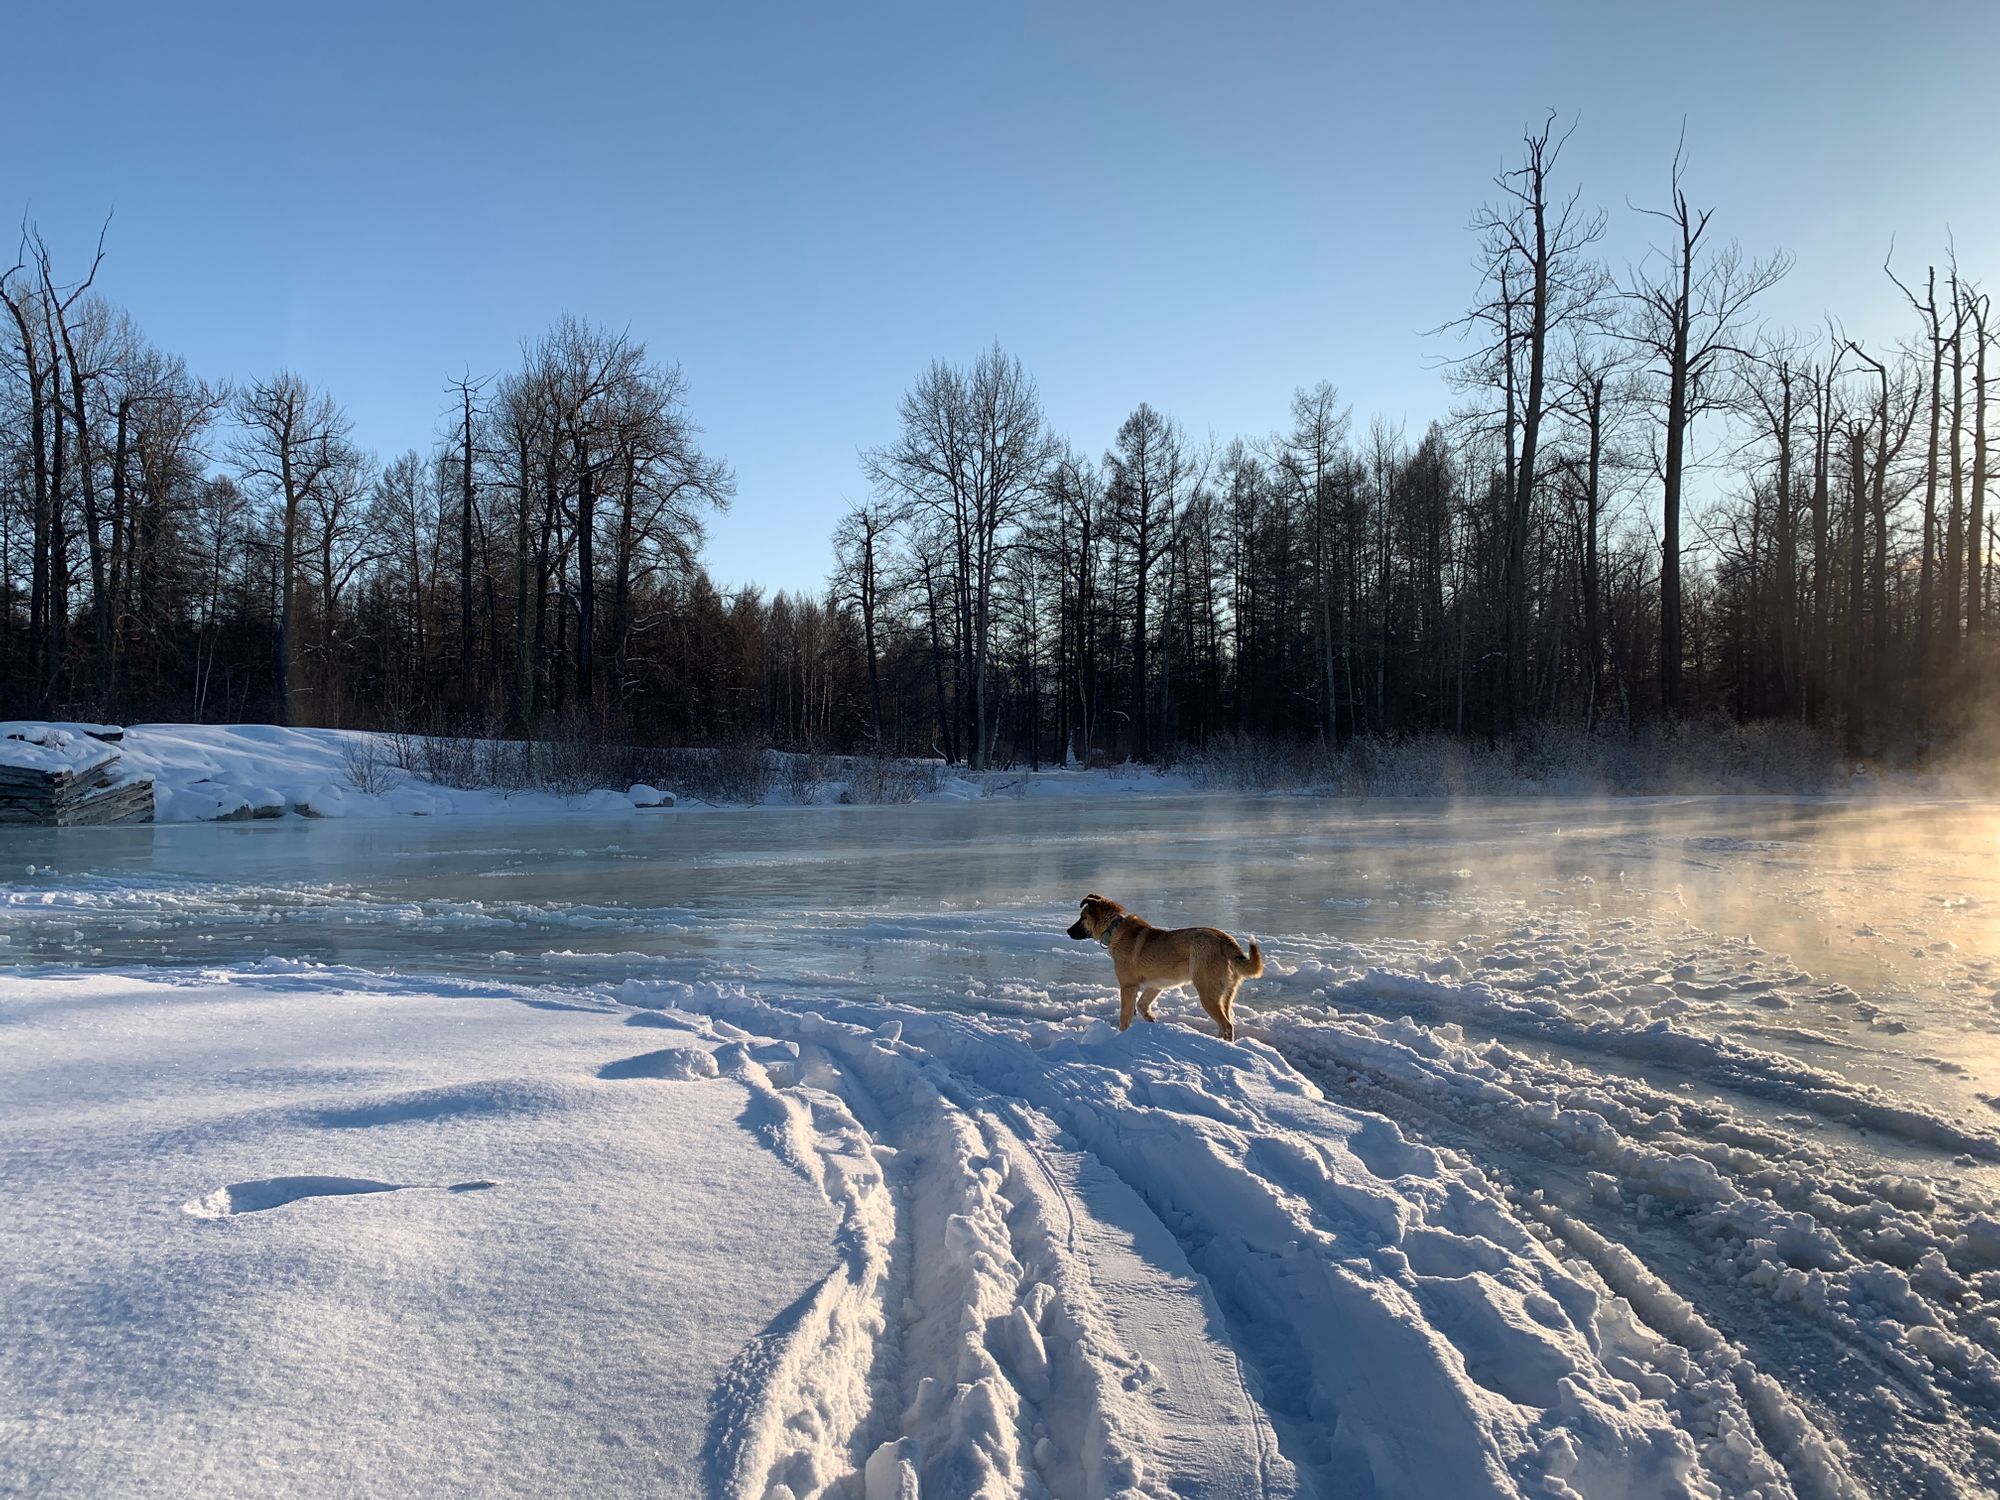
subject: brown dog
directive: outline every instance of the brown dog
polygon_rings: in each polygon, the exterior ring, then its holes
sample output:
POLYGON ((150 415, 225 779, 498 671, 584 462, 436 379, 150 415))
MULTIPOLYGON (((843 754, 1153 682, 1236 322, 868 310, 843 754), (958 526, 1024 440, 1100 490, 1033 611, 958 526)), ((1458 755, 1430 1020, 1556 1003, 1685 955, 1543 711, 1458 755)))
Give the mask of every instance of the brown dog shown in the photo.
POLYGON ((1151 1022, 1155 1000, 1164 990, 1191 983, 1223 1039, 1234 1040, 1233 1001, 1242 980, 1264 973, 1260 947, 1252 941, 1247 952, 1229 935, 1215 928, 1159 929, 1131 914, 1120 904, 1092 893, 1082 899, 1079 920, 1066 931, 1072 939, 1100 941, 1111 954, 1120 991, 1119 1030, 1127 1029, 1136 1013, 1151 1022))

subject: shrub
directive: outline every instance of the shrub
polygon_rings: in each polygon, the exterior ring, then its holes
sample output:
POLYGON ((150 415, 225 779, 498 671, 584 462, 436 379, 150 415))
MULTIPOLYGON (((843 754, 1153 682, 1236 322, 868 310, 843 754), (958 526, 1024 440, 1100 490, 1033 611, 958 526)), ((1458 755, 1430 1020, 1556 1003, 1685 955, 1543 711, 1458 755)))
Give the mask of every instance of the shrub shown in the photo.
POLYGON ((421 775, 440 786, 464 789, 480 788, 488 784, 482 770, 478 741, 465 735, 424 735, 418 740, 421 775))
POLYGON ((404 782, 406 771, 400 761, 397 745, 371 733, 349 735, 342 744, 343 777, 355 791, 367 795, 378 795, 390 790, 404 782))
POLYGON ((942 785, 943 769, 939 764, 873 754, 853 758, 849 763, 846 800, 859 804, 903 804, 914 802, 920 796, 935 792, 942 785))
POLYGON ((1302 790, 1334 791, 1339 780, 1335 756, 1322 742, 1268 739, 1239 732, 1215 736, 1205 747, 1183 763, 1192 783, 1200 788, 1241 791, 1302 790))
POLYGON ((659 751, 656 773, 640 778, 705 802, 758 804, 765 799, 775 775, 770 752, 761 742, 745 740, 703 749, 679 749, 659 751))
POLYGON ((782 756, 781 786, 789 800, 803 804, 815 803, 837 778, 840 770, 839 762, 832 756, 815 751, 803 751, 782 756))

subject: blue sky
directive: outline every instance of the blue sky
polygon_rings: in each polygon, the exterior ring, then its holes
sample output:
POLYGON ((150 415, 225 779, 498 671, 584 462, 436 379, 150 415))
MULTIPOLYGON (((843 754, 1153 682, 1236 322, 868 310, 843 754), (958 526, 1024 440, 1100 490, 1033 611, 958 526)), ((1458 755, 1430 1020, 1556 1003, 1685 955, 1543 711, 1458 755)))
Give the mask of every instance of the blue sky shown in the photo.
POLYGON ((1661 201, 1676 133, 1687 116, 1690 191, 1747 250, 1792 249, 1799 264, 1765 312, 1810 327, 1829 309, 1878 341, 1904 331, 1894 293, 1878 271, 1892 231, 1915 274, 1954 231, 1967 270, 1981 275, 2000 234, 1990 100, 2000 49, 2000 5, 1733 4, 1071 5, 101 5, 26 9, 9 19, 8 141, 0 151, 0 210, 29 212, 72 266, 115 207, 103 286, 155 340, 215 377, 295 368, 346 404, 361 442, 386 455, 431 440, 456 371, 498 371, 563 310, 625 327, 687 372, 694 413, 740 480, 735 512, 714 523, 708 561, 722 582, 817 587, 835 514, 863 491, 854 451, 892 435, 896 399, 931 357, 967 360, 996 338, 1038 376, 1053 423, 1087 451, 1100 452, 1133 404, 1149 400, 1197 432, 1264 434, 1282 422, 1292 388, 1330 378, 1357 408, 1420 428, 1448 404, 1425 331, 1461 311, 1475 287, 1466 222, 1527 123, 1552 106, 1581 120, 1562 165, 1613 217, 1607 256, 1620 268, 1643 251, 1647 224, 1624 205, 1661 201))

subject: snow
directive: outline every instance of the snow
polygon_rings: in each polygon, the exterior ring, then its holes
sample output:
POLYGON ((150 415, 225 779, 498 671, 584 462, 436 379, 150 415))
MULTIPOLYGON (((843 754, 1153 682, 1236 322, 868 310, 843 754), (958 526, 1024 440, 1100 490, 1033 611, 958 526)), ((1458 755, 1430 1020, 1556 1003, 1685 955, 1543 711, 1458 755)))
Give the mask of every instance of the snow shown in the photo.
POLYGON ((64 726, 28 721, 0 722, 0 767, 51 774, 75 774, 94 769, 118 758, 118 748, 87 737, 83 731, 91 726, 64 726))
MULTIPOLYGON (((257 725, 138 724, 123 729, 120 743, 110 746, 84 737, 89 730, 118 731, 112 726, 19 721, 0 724, 0 764, 39 770, 78 770, 118 759, 122 775, 148 774, 155 782, 155 821, 173 823, 302 817, 341 819, 486 813, 562 815, 673 808, 681 800, 673 790, 643 783, 573 795, 447 787, 397 768, 394 737, 369 732, 257 725)), ((1187 790, 1185 776, 1126 765, 1107 771, 1054 770, 940 775, 937 785, 917 800, 950 803, 996 798, 1075 798, 1117 793, 1161 793, 1187 790)), ((825 786, 815 800, 830 806, 840 801, 840 784, 825 786)), ((785 793, 774 786, 767 800, 784 805, 785 793)))
POLYGON ((862 1473, 866 1492, 895 1493, 906 1469, 927 1495, 1328 1493, 1355 1474, 1386 1494, 1564 1494, 1616 1475, 1626 1494, 1700 1494, 1698 1457, 1661 1396, 1656 1349, 1547 1251, 1473 1170, 1406 1142, 1391 1123, 1334 1105, 1265 1046, 1231 1047, 1182 1029, 997 1024, 878 1005, 800 1012, 728 988, 638 984, 567 998, 276 964, 232 972, 24 978, 6 988, 7 1264, 5 1469, 33 1493, 86 1493, 139 1464, 152 1484, 249 1494, 306 1471, 317 1485, 450 1491, 662 1484, 674 1492, 821 1495, 862 1473), (505 1455, 479 1441, 504 1420, 505 1455))
POLYGON ((596 1070, 638 1049, 600 1012, 512 1004, 486 989, 386 988, 273 967, 231 974, 29 978, 0 985, 0 1117, 9 1165, 0 1192, 0 1350, 0 1493, 41 1496, 125 1493, 298 1494, 698 1493, 710 1460, 702 1445, 710 1402, 743 1354, 821 1274, 832 1228, 826 1206, 738 1120, 751 1096, 741 1081, 601 1083, 596 1070))
POLYGON ((1457 806, 1024 794, 927 807, 636 813, 608 792, 560 822, 508 815, 10 833, 0 843, 0 1141, 0 1493, 649 1493, 769 1496, 1968 1496, 2000 1483, 2000 1069, 1990 1030, 2000 995, 2000 818, 1989 805, 1752 798, 1457 806), (1220 1043, 1183 996, 1119 1035, 1102 951, 1061 937, 1082 889, 1120 892, 1155 920, 1210 920, 1262 943, 1269 972, 1244 990, 1239 1044, 1220 1043))

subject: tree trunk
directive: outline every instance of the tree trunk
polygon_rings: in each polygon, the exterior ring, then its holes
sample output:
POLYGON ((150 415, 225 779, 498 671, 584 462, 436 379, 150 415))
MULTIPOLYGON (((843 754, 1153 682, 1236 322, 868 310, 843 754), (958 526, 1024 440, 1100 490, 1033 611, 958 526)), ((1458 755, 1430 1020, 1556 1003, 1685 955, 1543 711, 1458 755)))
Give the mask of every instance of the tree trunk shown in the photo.
POLYGON ((1866 709, 1863 687, 1865 639, 1864 616, 1867 498, 1865 431, 1859 424, 1849 428, 1850 501, 1849 506, 1849 593, 1844 700, 1846 711, 1846 744, 1849 755, 1860 754, 1866 709))
POLYGON ((1685 439, 1689 419, 1688 312, 1691 296, 1691 253, 1684 252, 1681 264, 1681 292, 1671 354, 1663 481, 1663 532, 1661 586, 1661 638, 1660 663, 1662 711, 1670 720, 1679 716, 1682 705, 1681 685, 1683 645, 1680 528, 1680 511, 1685 439))
POLYGON ((516 526, 513 719, 515 731, 525 738, 529 733, 533 710, 532 668, 529 625, 530 581, 530 513, 531 499, 529 439, 524 425, 518 435, 516 445, 517 469, 516 526))
MULTIPOLYGON (((1943 586, 1944 607, 1941 624, 1946 658, 1957 655, 1963 599, 1962 584, 1965 541, 1962 475, 1963 375, 1962 333, 1963 315, 1962 305, 1951 342, 1952 354, 1952 397, 1948 447, 1950 475, 1950 495, 1946 539, 1943 586)), ((1954 302, 1960 300, 1955 276, 1952 283, 1954 302)))
POLYGON ((1916 629, 1916 651, 1920 675, 1928 666, 1936 605, 1935 559, 1938 537, 1936 506, 1942 396, 1943 344, 1936 308, 1934 267, 1928 277, 1926 310, 1932 354, 1930 381, 1917 624, 1916 629))
POLYGON ((593 668, 595 605, 594 541, 595 505, 594 478, 587 452, 577 453, 577 509, 578 587, 577 622, 577 695, 579 706, 587 712, 595 705, 593 668))
POLYGON ((1986 366, 1988 339, 1987 323, 1988 303, 1983 296, 1975 301, 1973 309, 1976 336, 1974 382, 1974 426, 1973 461, 1969 501, 1966 596, 1969 633, 1976 636, 1984 633, 1983 558, 1981 541, 1984 519, 1984 500, 1987 481, 1986 366))
POLYGON ((281 546, 280 601, 277 647, 277 699, 280 723, 288 726, 296 723, 293 696, 298 686, 296 666, 297 638, 295 606, 295 585, 298 521, 302 497, 298 492, 294 479, 291 426, 287 424, 283 430, 280 445, 281 490, 284 510, 281 546))
POLYGON ((461 386, 463 404, 460 527, 460 690, 469 697, 474 690, 473 560, 473 522, 475 495, 473 476, 473 455, 471 386, 461 386))

